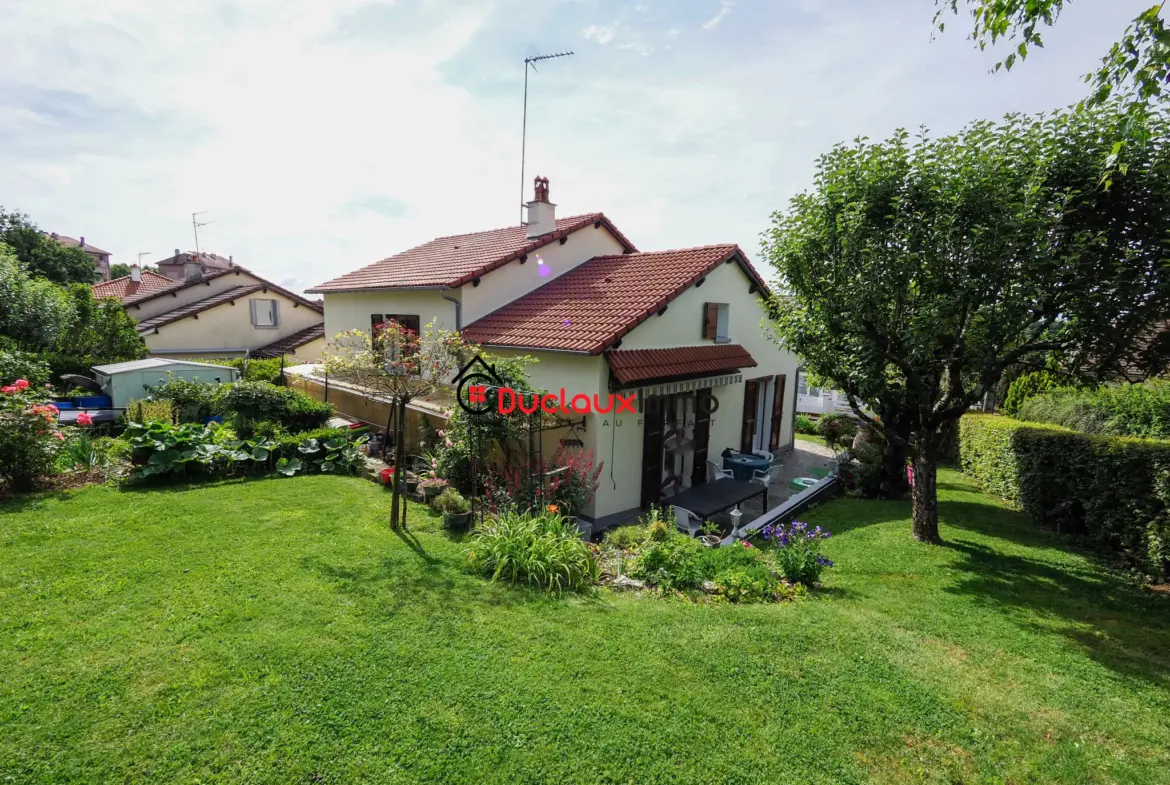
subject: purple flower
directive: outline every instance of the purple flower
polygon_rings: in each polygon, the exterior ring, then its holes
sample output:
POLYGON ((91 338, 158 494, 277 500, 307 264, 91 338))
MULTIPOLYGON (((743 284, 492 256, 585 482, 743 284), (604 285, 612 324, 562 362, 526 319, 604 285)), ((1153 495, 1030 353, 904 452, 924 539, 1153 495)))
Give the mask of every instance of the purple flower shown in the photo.
POLYGON ((834 562, 823 556, 819 556, 817 559, 817 564, 823 567, 831 567, 835 566, 834 562))

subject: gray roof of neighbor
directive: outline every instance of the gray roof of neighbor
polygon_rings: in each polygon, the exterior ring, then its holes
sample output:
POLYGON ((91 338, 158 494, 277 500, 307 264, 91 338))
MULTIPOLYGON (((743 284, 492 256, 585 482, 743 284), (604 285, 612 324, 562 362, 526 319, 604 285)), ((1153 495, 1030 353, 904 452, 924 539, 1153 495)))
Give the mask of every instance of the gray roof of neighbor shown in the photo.
POLYGON ((109 375, 117 373, 180 365, 187 366, 203 367, 232 370, 230 367, 206 363, 162 358, 147 358, 143 359, 99 366, 93 366, 93 370, 109 375))

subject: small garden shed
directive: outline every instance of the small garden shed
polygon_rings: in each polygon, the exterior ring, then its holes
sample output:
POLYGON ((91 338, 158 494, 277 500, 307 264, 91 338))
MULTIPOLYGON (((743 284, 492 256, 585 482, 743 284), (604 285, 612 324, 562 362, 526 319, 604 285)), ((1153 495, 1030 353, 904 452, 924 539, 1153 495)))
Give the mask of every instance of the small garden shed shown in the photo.
POLYGON ((209 383, 230 383, 239 380, 239 371, 231 367, 184 360, 159 358, 146 359, 93 367, 94 375, 106 395, 110 396, 113 408, 125 408, 131 400, 142 398, 149 395, 151 389, 165 383, 172 378, 209 383))

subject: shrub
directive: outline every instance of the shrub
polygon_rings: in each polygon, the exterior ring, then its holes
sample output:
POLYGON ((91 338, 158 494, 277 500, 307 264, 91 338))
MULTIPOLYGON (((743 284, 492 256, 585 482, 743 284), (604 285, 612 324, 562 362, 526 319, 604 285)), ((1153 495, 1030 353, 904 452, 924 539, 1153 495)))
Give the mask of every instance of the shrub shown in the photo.
POLYGON ((1034 422, 1050 423, 1086 433, 1153 438, 1170 438, 1170 380, 1152 380, 1143 383, 1105 386, 1095 389, 1062 388, 1027 400, 1019 409, 1018 419, 1034 422))
POLYGON ((593 451, 568 450, 563 447, 559 447, 550 467, 546 465, 546 472, 564 469, 548 479, 548 493, 545 501, 554 503, 564 512, 569 515, 581 514, 592 500, 599 485, 598 479, 604 464, 599 462, 594 468, 593 451))
POLYGON ((598 570, 595 555, 563 516, 548 513, 532 517, 516 513, 505 513, 497 519, 488 519, 474 527, 466 557, 471 568, 490 577, 492 581, 503 580, 514 583, 538 586, 548 591, 559 591, 586 586, 597 580, 598 570))
POLYGON ((180 422, 203 422, 213 414, 219 400, 229 388, 217 383, 194 381, 178 378, 168 373, 168 381, 152 390, 152 398, 170 402, 174 412, 180 422))
POLYGON ((808 586, 816 584, 824 568, 834 566, 834 563, 823 556, 820 551, 820 542, 831 537, 830 532, 818 526, 810 530, 806 522, 794 521, 789 524, 778 524, 766 526, 761 530, 761 535, 773 547, 778 567, 788 580, 808 586))
POLYGON ((58 457, 58 465, 64 470, 77 470, 87 472, 99 472, 107 479, 120 475, 124 464, 130 460, 131 446, 125 441, 111 437, 95 436, 88 430, 76 429, 67 435, 63 448, 58 457))
MULTIPOLYGON (((260 381, 278 385, 282 384, 281 375, 281 358, 256 358, 233 357, 229 358, 208 359, 199 358, 200 362, 231 367, 240 371, 240 381, 260 381)), ((287 367, 301 363, 302 361, 285 357, 283 366, 287 367)))
POLYGON ((816 420, 815 422, 808 414, 798 413, 794 419, 794 426, 797 433, 808 435, 818 435, 816 420))
POLYGON ((666 590, 677 589, 699 589, 705 581, 713 577, 713 571, 706 557, 708 549, 697 539, 671 531, 666 538, 660 541, 651 539, 635 561, 631 569, 631 575, 649 584, 666 590))
POLYGON ((12 350, 0 351, 0 380, 26 379, 32 388, 40 388, 50 381, 50 369, 48 363, 38 354, 12 350))
POLYGON ((65 438, 56 425, 57 409, 53 404, 37 404, 39 395, 33 393, 29 381, 18 378, 13 384, 0 388, 0 478, 6 479, 15 490, 30 490, 37 480, 54 472, 58 453, 65 438))
POLYGON ((857 421, 847 415, 836 413, 822 415, 817 424, 818 433, 825 438, 827 446, 839 452, 851 445, 858 431, 857 421))
POLYGON ((238 435, 250 438, 257 423, 268 421, 279 423, 289 433, 299 433, 324 426, 334 411, 329 404, 318 402, 301 392, 263 382, 237 382, 219 399, 219 410, 230 417, 238 435))
POLYGON ((1040 371, 1025 374, 1015 379, 1009 386, 1002 408, 1003 414, 1013 417, 1017 416, 1022 405, 1028 400, 1046 392, 1052 391, 1060 386, 1055 376, 1047 371, 1040 371))
POLYGON ((644 525, 624 525, 613 528, 606 533, 604 539, 605 544, 613 548, 629 551, 637 550, 649 540, 649 534, 648 527, 644 525))
POLYGON ((1083 434, 1053 426, 1022 423, 1008 418, 984 415, 965 415, 961 421, 960 451, 963 471, 979 481, 984 489, 1019 506, 1035 523, 1073 535, 1094 547, 1119 553, 1125 561, 1149 575, 1164 576, 1170 566, 1170 442, 1083 434))
POLYGON ((438 511, 445 514, 462 514, 470 511, 470 503, 454 488, 448 487, 441 493, 436 498, 433 503, 433 507, 438 511))
POLYGON ((148 423, 155 422, 172 423, 174 418, 174 406, 169 400, 157 400, 153 398, 130 400, 124 414, 124 418, 127 422, 148 423))

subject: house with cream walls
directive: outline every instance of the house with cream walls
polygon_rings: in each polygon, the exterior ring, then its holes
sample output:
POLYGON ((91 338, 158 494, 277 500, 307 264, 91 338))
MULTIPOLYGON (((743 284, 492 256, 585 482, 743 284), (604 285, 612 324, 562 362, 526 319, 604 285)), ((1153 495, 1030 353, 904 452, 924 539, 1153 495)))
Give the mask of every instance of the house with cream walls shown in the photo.
MULTIPOLYGON (((324 296, 326 335, 394 319, 414 327, 432 320, 498 356, 530 356, 538 361, 527 368, 532 388, 606 399, 611 392, 636 399, 635 412, 589 413, 575 434, 604 466, 598 490, 586 517, 601 529, 711 477, 708 461, 720 465, 723 450, 785 452, 792 447, 798 358, 770 340, 765 330, 767 286, 740 248, 734 244, 642 253, 601 212, 557 219, 546 179, 538 178, 526 225, 440 238, 307 290, 324 296)), ((553 433, 544 449, 547 456, 563 434, 553 433)))
POLYGON ((180 280, 131 266, 131 275, 93 286, 95 299, 116 297, 135 320, 151 356, 200 358, 245 356, 258 357, 285 356, 305 362, 319 359, 325 347, 324 307, 234 264, 229 267, 206 266, 190 259, 180 280))

